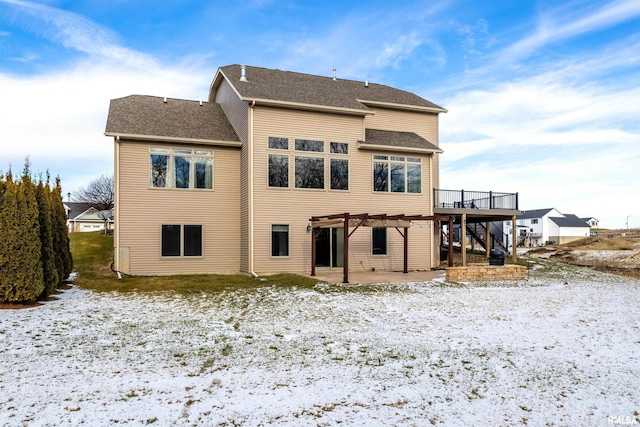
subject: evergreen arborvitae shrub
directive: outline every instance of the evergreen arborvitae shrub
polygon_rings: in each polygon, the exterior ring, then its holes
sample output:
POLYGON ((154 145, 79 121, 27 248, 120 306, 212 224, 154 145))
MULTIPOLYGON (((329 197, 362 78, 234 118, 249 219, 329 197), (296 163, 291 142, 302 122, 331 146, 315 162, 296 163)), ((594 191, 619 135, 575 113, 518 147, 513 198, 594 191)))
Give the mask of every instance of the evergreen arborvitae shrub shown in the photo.
POLYGON ((50 194, 51 190, 47 181, 46 185, 40 180, 36 189, 36 198, 39 210, 39 226, 41 246, 41 257, 44 279, 44 291, 40 297, 44 298, 52 294, 55 290, 60 282, 59 276, 56 268, 54 247, 53 228, 51 198, 50 194))
POLYGON ((22 182, 14 182, 10 174, 7 179, 0 209, 0 239, 3 243, 0 258, 0 300, 4 302, 21 302, 34 301, 44 291, 43 271, 41 257, 40 228, 38 221, 38 208, 35 192, 35 186, 28 175, 26 166, 22 182))
POLYGON ((69 242, 67 223, 67 217, 62 198, 62 191, 59 178, 56 178, 56 186, 50 193, 51 197, 52 217, 53 238, 55 255, 56 270, 61 281, 69 277, 73 269, 73 262, 69 242))

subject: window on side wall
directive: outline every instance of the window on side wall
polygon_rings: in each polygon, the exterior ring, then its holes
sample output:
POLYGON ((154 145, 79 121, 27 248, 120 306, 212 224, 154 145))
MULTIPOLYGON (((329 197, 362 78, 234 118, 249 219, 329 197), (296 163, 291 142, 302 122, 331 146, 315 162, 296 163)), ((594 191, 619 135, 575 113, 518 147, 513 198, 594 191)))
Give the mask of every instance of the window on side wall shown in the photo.
POLYGON ((281 224, 273 224, 271 227, 271 257, 289 257, 289 225, 281 224))
POLYGON ((421 159, 413 157, 392 156, 382 155, 373 155, 373 191, 378 192, 409 193, 421 193, 421 159))
POLYGON ((155 188, 205 189, 213 189, 213 151, 209 150, 199 150, 168 148, 150 147, 150 187, 155 188))
POLYGON ((387 227, 372 227, 372 255, 387 255, 387 227))
POLYGON ((191 225, 169 224, 167 225, 162 225, 161 246, 161 253, 163 257, 194 257, 202 256, 202 225, 191 225))

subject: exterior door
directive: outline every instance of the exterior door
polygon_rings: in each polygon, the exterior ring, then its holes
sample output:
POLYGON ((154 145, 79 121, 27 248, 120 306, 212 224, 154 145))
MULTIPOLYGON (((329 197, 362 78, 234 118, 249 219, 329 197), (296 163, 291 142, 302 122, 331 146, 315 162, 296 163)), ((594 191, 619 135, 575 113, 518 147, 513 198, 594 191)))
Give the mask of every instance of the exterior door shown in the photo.
POLYGON ((316 267, 343 267, 344 241, 343 228, 323 228, 316 231, 316 237, 315 241, 316 249, 316 267))

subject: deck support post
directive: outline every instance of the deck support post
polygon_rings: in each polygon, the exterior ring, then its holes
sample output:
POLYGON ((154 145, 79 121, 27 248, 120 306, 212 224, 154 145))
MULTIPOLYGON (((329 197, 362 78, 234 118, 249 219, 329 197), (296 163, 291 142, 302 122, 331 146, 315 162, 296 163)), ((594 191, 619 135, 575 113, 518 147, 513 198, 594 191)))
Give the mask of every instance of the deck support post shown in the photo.
POLYGON ((516 217, 515 214, 512 218, 512 262, 515 263, 517 262, 517 232, 516 217))
POLYGON ((490 231, 491 223, 492 222, 488 221, 487 220, 486 225, 485 246, 487 259, 488 258, 490 257, 490 252, 492 244, 490 231))
POLYGON ((461 229, 461 245, 462 265, 463 267, 467 266, 467 260, 466 253, 467 245, 466 222, 467 218, 465 213, 464 212, 461 216, 460 231, 461 229))
POLYGON ((453 267, 453 235, 454 221, 454 217, 449 215, 448 228, 449 233, 448 238, 448 267, 453 267))

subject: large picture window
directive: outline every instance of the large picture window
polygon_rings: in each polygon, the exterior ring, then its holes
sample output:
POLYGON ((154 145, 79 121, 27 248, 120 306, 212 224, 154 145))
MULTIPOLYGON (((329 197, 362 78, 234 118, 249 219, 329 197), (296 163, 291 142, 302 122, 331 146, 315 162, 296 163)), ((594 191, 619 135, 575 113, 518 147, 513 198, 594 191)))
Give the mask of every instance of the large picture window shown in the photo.
POLYGON ((213 189, 213 151, 206 150, 177 149, 150 147, 150 186, 154 188, 208 189, 213 189))
POLYGON ((389 156, 383 155, 373 155, 373 190, 377 192, 410 193, 421 193, 421 159, 412 157, 389 156))
POLYGON ((161 238, 161 253, 163 257, 178 257, 183 256, 187 257, 196 256, 202 256, 202 225, 188 225, 173 224, 169 225, 162 225, 161 238))
POLYGON ((309 157, 295 156, 295 188, 322 189, 324 188, 324 158, 309 157))
POLYGON ((271 255, 274 257, 289 257, 289 225, 273 224, 271 227, 271 255))
POLYGON ((290 139, 285 137, 273 137, 268 137, 268 186, 274 188, 290 188, 290 181, 289 177, 291 172, 292 184, 295 189, 327 189, 326 181, 329 181, 328 189, 349 191, 349 144, 342 142, 328 142, 328 150, 326 150, 326 141, 310 139, 292 139, 294 144, 290 144, 290 139), (294 170, 290 172, 290 164, 294 170), (328 166, 329 173, 325 174, 328 166))

